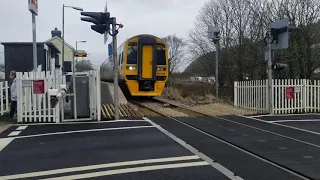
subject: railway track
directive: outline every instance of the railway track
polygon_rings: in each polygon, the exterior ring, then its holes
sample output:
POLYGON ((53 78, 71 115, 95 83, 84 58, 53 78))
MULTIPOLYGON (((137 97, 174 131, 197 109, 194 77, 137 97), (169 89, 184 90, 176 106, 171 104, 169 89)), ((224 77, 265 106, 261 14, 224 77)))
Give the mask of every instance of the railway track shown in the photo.
POLYGON ((270 164, 287 172, 293 175, 302 179, 315 179, 311 177, 293 169, 285 166, 278 162, 271 160, 270 159, 258 154, 255 152, 246 148, 241 145, 232 142, 221 136, 218 136, 214 134, 197 127, 187 122, 181 120, 178 118, 184 116, 179 114, 173 116, 172 112, 168 113, 169 109, 185 114, 186 116, 193 117, 193 116, 212 117, 225 121, 239 125, 256 130, 283 138, 288 140, 293 141, 306 145, 311 146, 314 148, 320 149, 319 145, 314 144, 287 136, 282 135, 277 133, 252 126, 220 117, 215 117, 205 113, 196 111, 189 108, 180 106, 180 105, 169 102, 156 99, 151 99, 147 100, 141 101, 133 100, 129 102, 138 106, 149 110, 159 115, 170 119, 178 122, 195 130, 220 141, 233 147, 252 156, 270 164), (160 106, 166 110, 160 111, 160 106))

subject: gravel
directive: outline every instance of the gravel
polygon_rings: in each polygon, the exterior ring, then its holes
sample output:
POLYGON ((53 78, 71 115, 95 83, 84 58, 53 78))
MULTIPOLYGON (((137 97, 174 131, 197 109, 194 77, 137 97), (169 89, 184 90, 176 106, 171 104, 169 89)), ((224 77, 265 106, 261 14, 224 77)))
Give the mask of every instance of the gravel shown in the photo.
POLYGON ((154 99, 156 99, 160 100, 164 102, 168 102, 166 103, 172 104, 185 108, 190 108, 195 106, 197 105, 187 105, 187 104, 175 101, 165 98, 161 97, 154 97, 154 99))
POLYGON ((244 109, 238 108, 228 104, 224 103, 214 103, 202 105, 189 105, 179 102, 171 100, 161 97, 157 97, 154 99, 156 99, 173 104, 185 108, 189 108, 193 110, 208 114, 213 116, 232 115, 242 115, 253 114, 255 113, 244 109))

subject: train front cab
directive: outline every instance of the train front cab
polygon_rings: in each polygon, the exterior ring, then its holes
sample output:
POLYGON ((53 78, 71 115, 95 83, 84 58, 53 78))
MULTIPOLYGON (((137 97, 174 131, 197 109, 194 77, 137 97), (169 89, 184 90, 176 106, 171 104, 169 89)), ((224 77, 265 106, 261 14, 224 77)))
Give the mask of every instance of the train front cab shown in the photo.
POLYGON ((161 95, 168 77, 168 55, 167 46, 161 39, 150 36, 139 36, 128 40, 127 47, 127 55, 124 59, 124 71, 125 79, 127 87, 130 92, 131 96, 159 96, 161 95))

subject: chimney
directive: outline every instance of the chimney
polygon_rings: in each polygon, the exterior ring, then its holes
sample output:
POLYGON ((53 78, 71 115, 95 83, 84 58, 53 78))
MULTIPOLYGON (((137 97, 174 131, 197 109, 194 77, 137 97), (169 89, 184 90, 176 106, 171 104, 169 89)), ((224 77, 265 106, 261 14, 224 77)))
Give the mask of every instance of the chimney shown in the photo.
POLYGON ((58 36, 57 37, 61 38, 61 31, 56 28, 55 29, 51 31, 52 37, 58 36))

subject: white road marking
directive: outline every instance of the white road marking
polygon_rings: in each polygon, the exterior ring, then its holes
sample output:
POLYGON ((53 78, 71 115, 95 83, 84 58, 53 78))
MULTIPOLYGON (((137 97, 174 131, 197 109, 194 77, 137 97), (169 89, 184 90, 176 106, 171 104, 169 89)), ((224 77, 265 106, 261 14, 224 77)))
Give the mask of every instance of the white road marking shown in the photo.
POLYGON ((195 154, 208 163, 213 167, 229 178, 233 180, 244 180, 240 177, 235 175, 235 173, 234 173, 225 167, 216 162, 214 162, 214 160, 202 153, 198 150, 193 147, 182 140, 166 130, 160 126, 149 119, 145 117, 143 117, 143 118, 155 127, 168 136, 181 145, 187 149, 191 152, 195 154))
POLYGON ((15 139, 13 138, 1 138, 0 141, 0 152, 13 140, 15 139))
POLYGON ((23 130, 27 128, 29 126, 20 126, 15 130, 23 130))
POLYGON ((39 134, 23 136, 18 136, 14 138, 20 138, 18 139, 25 138, 36 137, 47 136, 54 135, 67 134, 78 133, 87 132, 104 131, 121 130, 133 129, 146 128, 155 128, 152 126, 134 126, 130 127, 126 127, 110 128, 94 129, 83 130, 71 131, 61 132, 49 133, 39 134))
MULTIPOLYGON (((250 152, 240 148, 228 142, 218 138, 208 133, 202 131, 187 124, 180 122, 178 123, 184 124, 184 125, 193 129, 206 135, 217 140, 226 144, 247 154, 248 154, 258 159, 274 166, 280 169, 295 175, 300 178, 305 179, 303 176, 276 164, 271 161, 262 158, 250 152)), ((201 158, 205 160, 214 167, 217 166, 219 167, 218 170, 221 168, 226 170, 224 171, 220 171, 228 177, 230 177, 228 178, 235 177, 232 179, 239 179, 243 180, 241 177, 237 176, 232 172, 221 165, 217 163, 213 162, 213 160, 197 150, 188 144, 187 144, 183 141, 180 139, 178 137, 176 141, 180 144, 181 143, 185 143, 183 144, 185 145, 181 144, 182 145, 195 154, 197 154, 201 158)), ((168 132, 160 126, 158 125, 155 127, 159 127, 158 130, 160 127, 160 131, 162 129, 168 133, 168 137, 169 135, 171 138, 170 134, 175 137, 175 136, 168 132)), ((149 119, 150 123, 155 124, 155 123, 150 120, 149 119)), ((309 144, 317 147, 319 146, 311 144, 309 144)), ((225 120, 230 121, 232 120, 229 120, 225 119, 225 120)), ((260 128, 255 128, 258 129, 260 128)), ((281 136, 283 135, 278 135, 281 136)))
POLYGON ((187 163, 173 164, 159 165, 149 166, 130 168, 123 169, 111 170, 104 171, 89 173, 81 174, 65 176, 52 178, 42 179, 45 180, 64 180, 62 179, 69 180, 80 179, 98 177, 112 175, 117 174, 121 174, 135 172, 139 172, 155 170, 168 169, 178 168, 187 167, 200 166, 211 165, 204 161, 200 161, 202 162, 193 162, 187 163))
POLYGON ((75 172, 79 171, 92 170, 104 168, 117 167, 122 166, 135 165, 152 163, 167 162, 179 161, 192 160, 199 159, 201 158, 195 155, 194 155, 192 156, 183 156, 179 157, 161 158, 153 159, 139 160, 131 161, 119 162, 103 164, 95 165, 84 166, 80 167, 76 167, 60 169, 44 171, 19 174, 4 176, 0 176, 0 179, 13 179, 28 178, 40 176, 44 176, 57 174, 75 172))
POLYGON ((320 119, 306 119, 302 120, 281 120, 269 121, 267 122, 274 123, 289 122, 320 122, 320 119))
POLYGON ((311 156, 303 156, 303 158, 308 159, 313 159, 313 157, 311 156))
POLYGON ((98 121, 82 122, 71 122, 55 123, 40 123, 24 124, 20 124, 23 125, 31 126, 40 125, 56 125, 73 124, 93 124, 108 123, 125 122, 133 122, 131 121, 138 122, 145 122, 145 120, 131 120, 121 119, 123 120, 118 120, 102 121, 98 121))
POLYGON ((294 116, 298 115, 302 116, 313 115, 320 115, 319 113, 310 113, 306 114, 272 114, 274 115, 267 114, 263 115, 249 116, 245 116, 248 117, 268 117, 273 116, 277 117, 278 115, 278 117, 285 116, 294 116))
POLYGON ((16 136, 22 131, 14 131, 12 132, 7 136, 16 136))
POLYGON ((320 135, 320 133, 312 131, 306 130, 307 129, 302 129, 295 127, 282 124, 274 123, 270 122, 255 118, 243 116, 241 115, 235 115, 237 116, 245 118, 247 118, 262 122, 267 123, 273 124, 276 125, 285 127, 301 131, 307 132, 313 134, 320 135))

